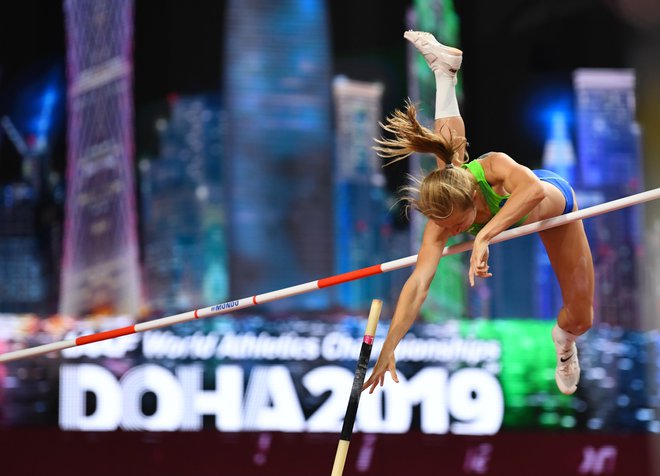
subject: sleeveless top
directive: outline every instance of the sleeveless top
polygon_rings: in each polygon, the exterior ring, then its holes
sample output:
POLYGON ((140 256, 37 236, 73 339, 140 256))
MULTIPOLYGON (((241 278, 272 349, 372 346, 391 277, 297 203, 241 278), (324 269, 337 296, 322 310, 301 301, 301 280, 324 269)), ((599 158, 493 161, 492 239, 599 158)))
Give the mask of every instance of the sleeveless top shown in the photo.
MULTIPOLYGON (((490 211, 492 215, 495 215, 507 201, 510 195, 500 195, 496 193, 486 179, 483 168, 478 159, 460 166, 471 172, 475 178, 480 189, 484 197, 490 211)), ((475 235, 486 225, 484 224, 473 223, 466 232, 475 235)), ((520 226, 524 222, 528 215, 520 219, 513 227, 520 226)))

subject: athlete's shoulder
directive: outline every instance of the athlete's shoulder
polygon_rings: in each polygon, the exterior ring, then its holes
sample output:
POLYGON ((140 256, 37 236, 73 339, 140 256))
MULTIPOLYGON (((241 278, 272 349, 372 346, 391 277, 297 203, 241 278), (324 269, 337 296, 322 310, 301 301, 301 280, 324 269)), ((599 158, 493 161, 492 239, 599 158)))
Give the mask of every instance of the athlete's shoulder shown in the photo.
POLYGON ((503 152, 491 152, 486 154, 479 159, 485 175, 489 182, 498 181, 504 178, 515 168, 522 166, 510 156, 503 152))
POLYGON ((481 164, 483 168, 490 167, 502 163, 517 163, 511 156, 503 152, 494 151, 488 153, 481 156, 477 159, 481 164))

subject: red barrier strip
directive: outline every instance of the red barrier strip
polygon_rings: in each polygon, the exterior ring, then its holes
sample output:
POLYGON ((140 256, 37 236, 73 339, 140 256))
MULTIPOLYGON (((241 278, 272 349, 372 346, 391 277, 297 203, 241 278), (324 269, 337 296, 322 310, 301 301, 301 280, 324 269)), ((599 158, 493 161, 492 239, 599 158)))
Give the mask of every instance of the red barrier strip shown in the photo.
POLYGON ((327 287, 346 282, 382 273, 381 265, 379 264, 373 266, 325 278, 318 280, 318 287, 321 288, 327 287))
POLYGON ((135 333, 135 325, 125 327, 80 337, 76 338, 75 341, 76 346, 100 341, 114 338, 135 333))

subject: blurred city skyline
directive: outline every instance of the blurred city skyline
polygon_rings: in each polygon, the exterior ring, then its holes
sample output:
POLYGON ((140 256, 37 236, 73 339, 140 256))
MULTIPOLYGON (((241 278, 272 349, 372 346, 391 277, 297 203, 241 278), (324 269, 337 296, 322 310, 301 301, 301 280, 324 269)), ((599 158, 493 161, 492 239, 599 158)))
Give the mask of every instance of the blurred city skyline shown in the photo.
MULTIPOLYGON (((523 116, 528 104, 541 98, 529 96, 529 89, 541 83, 570 84, 570 71, 579 67, 632 67, 639 59, 637 51, 652 47, 660 41, 651 29, 635 28, 618 13, 616 6, 597 0, 570 1, 550 9, 554 2, 545 1, 523 6, 512 0, 491 5, 475 0, 455 2, 461 25, 461 47, 465 50, 464 77, 467 92, 462 109, 473 149, 480 152, 486 149, 517 150, 516 159, 532 165, 539 162, 543 146, 541 136, 526 137, 538 124, 523 125, 532 121, 523 116), (488 110, 508 120, 501 124, 484 117, 488 110), (523 130, 523 137, 511 138, 513 129, 523 130), (560 28, 563 34, 548 36, 545 32, 560 28)), ((134 90, 135 94, 137 154, 154 154, 158 145, 152 121, 154 114, 167 115, 167 96, 205 93, 220 90, 223 55, 223 25, 226 2, 201 1, 190 4, 169 0, 157 3, 137 1, 135 5, 134 90)), ((340 0, 327 3, 330 33, 333 72, 358 80, 382 82, 385 86, 383 96, 384 114, 402 105, 407 93, 405 65, 406 47, 403 38, 406 10, 412 6, 412 0, 392 2, 389 9, 380 9, 376 0, 358 3, 340 0)), ((62 77, 65 50, 63 13, 61 3, 44 0, 10 3, 0 19, 0 112, 7 115, 17 94, 54 64, 62 77)), ((0 180, 6 180, 18 172, 10 149, 3 152, 0 180)), ((63 130, 55 142, 54 167, 63 171, 64 161, 63 130)), ((402 170, 385 170, 390 176, 399 176, 402 170)))
MULTIPOLYGON (((576 67, 624 68, 634 65, 634 44, 645 39, 646 31, 624 22, 613 5, 586 1, 558 7, 541 19, 548 3, 514 10, 515 2, 495 8, 470 1, 456 5, 460 20, 460 45, 466 52, 463 73, 464 97, 462 105, 473 157, 488 150, 504 150, 529 167, 540 167, 548 129, 540 113, 564 97, 566 111, 573 108, 571 74, 576 67), (586 27, 551 41, 539 32, 560 25, 582 24, 586 27), (493 18, 507 19, 505 30, 495 28, 493 18), (598 41, 579 41, 594 36, 598 41), (520 45, 520 39, 533 40, 520 45), (507 120, 492 120, 501 116, 507 120)), ((158 17, 148 2, 135 3, 134 50, 135 163, 167 156, 161 134, 180 102, 199 94, 223 95, 222 78, 227 72, 225 17, 228 2, 201 2, 189 7, 177 2, 161 3, 158 17)), ((65 153, 65 97, 63 27, 57 22, 41 23, 32 24, 40 33, 12 49, 3 46, 0 102, 4 133, 0 146, 0 183, 26 180, 41 184, 47 192, 37 208, 39 216, 36 229, 49 229, 51 234, 42 245, 54 251, 61 247, 56 237, 63 205, 65 153), (44 169, 35 176, 35 167, 44 169), (21 147, 31 152, 21 154, 21 147)), ((408 90, 406 46, 402 36, 411 2, 399 2, 385 13, 369 4, 356 7, 345 2, 328 2, 327 11, 330 56, 328 80, 337 75, 384 85, 381 100, 382 116, 401 106, 408 90), (370 15, 369 21, 357 20, 370 15)), ((393 193, 403 180, 407 163, 384 169, 388 192, 393 193)), ((33 2, 34 11, 15 6, 17 14, 27 18, 36 11, 50 12, 53 18, 62 19, 61 12, 53 10, 52 2, 33 2)), ((238 130, 257 133, 262 116, 255 109, 253 124, 247 123, 238 130)), ((231 44, 231 54, 240 59, 246 45, 240 39, 231 44)), ((141 262, 147 256, 143 218, 140 224, 141 262)), ((137 180, 138 216, 143 217, 141 183, 137 180)), ((47 260, 55 275, 60 257, 57 251, 47 260)), ((407 223, 395 213, 392 218, 395 228, 407 229, 407 223)))

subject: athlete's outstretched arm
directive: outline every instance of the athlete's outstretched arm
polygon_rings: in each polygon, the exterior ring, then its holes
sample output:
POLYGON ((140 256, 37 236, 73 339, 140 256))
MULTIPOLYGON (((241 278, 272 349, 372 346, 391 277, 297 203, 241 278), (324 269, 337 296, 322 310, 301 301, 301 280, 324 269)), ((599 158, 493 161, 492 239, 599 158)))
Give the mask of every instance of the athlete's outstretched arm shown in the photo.
POLYGON ((395 349, 400 341, 408 331, 417 317, 421 307, 426 298, 447 241, 450 235, 446 230, 430 221, 426 225, 415 269, 402 288, 386 339, 380 353, 373 372, 364 384, 363 389, 370 388, 370 394, 380 383, 381 387, 384 383, 385 372, 389 371, 394 381, 398 382, 394 353, 395 349))

